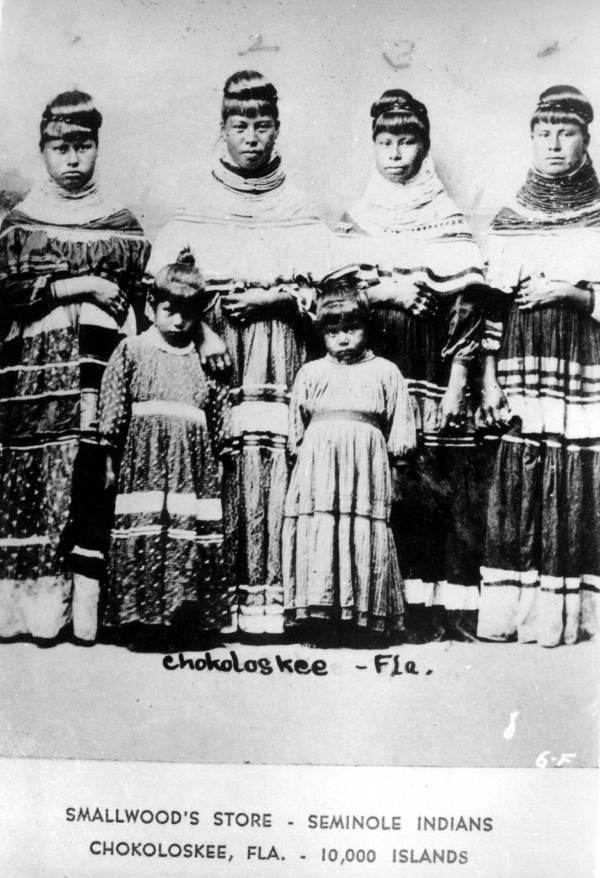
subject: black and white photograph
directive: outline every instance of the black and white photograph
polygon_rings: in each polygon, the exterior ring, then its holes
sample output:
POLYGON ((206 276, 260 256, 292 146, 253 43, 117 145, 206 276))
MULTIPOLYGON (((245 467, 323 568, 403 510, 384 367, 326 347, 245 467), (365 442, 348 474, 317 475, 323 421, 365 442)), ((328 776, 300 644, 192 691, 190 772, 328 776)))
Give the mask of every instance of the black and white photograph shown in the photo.
POLYGON ((600 570, 600 180, 600 9, 594 0, 568 3, 468 0, 254 0, 1 0, 0 37, 0 745, 3 874, 18 876, 408 876, 593 878, 598 790, 600 570), (413 794, 396 802, 394 790, 407 783, 413 794))

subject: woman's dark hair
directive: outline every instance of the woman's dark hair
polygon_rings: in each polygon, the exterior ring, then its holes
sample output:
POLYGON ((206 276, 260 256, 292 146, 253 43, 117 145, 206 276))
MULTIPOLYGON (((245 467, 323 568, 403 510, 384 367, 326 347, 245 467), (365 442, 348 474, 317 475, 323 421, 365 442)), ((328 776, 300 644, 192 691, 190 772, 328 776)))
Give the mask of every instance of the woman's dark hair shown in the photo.
POLYGON ((238 115, 253 118, 262 115, 271 116, 277 124, 279 119, 278 106, 278 96, 275 86, 261 74, 257 71, 243 70, 235 73, 227 79, 224 88, 221 114, 222 124, 226 121, 229 116, 238 115))
POLYGON ((379 134, 384 132, 396 135, 412 134, 422 141, 427 152, 430 146, 430 126, 427 110, 424 104, 413 98, 409 92, 399 89, 391 89, 385 91, 378 100, 371 105, 372 135, 374 141, 379 134))
POLYGON ((530 122, 530 130, 532 131, 537 123, 554 124, 575 124, 579 126, 587 139, 589 139, 588 125, 593 121, 594 115, 592 106, 586 96, 576 88, 568 85, 557 85, 547 89, 539 96, 537 105, 530 122))
POLYGON ((48 140, 60 138, 70 140, 85 138, 93 139, 97 144, 99 130, 102 124, 102 115, 95 107, 91 96, 84 92, 76 90, 62 93, 48 103, 42 114, 40 125, 40 151, 48 140))

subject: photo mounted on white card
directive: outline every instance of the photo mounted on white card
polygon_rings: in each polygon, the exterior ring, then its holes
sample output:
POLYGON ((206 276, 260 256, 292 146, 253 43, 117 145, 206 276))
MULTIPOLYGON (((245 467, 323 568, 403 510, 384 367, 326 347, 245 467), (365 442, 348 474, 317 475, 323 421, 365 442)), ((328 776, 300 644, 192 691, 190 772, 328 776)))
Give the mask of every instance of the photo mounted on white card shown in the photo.
POLYGON ((4 694, 0 728, 0 756, 11 758, 137 762, 568 770, 597 768, 599 710, 596 627, 600 616, 600 184, 596 176, 600 95, 596 4, 425 2, 231 3, 155 0, 3 0, 0 36, 0 674, 4 694))
POLYGON ((186 0, 2 0, 0 32, 0 673, 4 695, 0 718, 0 821, 8 831, 0 855, 6 874, 258 875, 417 874, 588 876, 593 873, 599 715, 597 630, 600 586, 600 236, 598 7, 590 0, 568 8, 542 2, 371 3, 186 0))

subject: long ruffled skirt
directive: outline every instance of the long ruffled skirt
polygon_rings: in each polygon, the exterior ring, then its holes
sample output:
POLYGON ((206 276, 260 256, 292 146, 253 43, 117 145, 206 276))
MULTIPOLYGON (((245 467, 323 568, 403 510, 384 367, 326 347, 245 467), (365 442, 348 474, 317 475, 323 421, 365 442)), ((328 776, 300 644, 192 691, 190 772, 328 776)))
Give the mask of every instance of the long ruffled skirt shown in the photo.
POLYGON ((478 632, 483 638, 503 640, 514 638, 547 646, 570 643, 596 632, 600 618, 600 402, 596 401, 600 377, 600 327, 581 313, 550 308, 527 314, 511 311, 499 364, 499 376, 514 414, 511 430, 502 438, 496 459, 487 518, 486 551, 478 632))

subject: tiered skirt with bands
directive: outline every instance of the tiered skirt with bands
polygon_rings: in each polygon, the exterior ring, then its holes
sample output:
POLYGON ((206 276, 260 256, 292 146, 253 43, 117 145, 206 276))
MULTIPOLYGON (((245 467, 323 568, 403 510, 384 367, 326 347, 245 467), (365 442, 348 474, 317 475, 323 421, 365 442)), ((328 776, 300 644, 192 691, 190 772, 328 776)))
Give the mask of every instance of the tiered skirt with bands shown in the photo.
POLYGON ((509 314, 498 362, 498 376, 512 410, 511 428, 501 439, 492 481, 487 522, 487 540, 478 633, 483 638, 503 640, 516 637, 523 642, 535 641, 547 646, 570 643, 597 631, 600 611, 600 324, 584 313, 553 306, 525 313, 513 306, 509 314))
POLYGON ((369 353, 354 364, 337 363, 328 357, 308 363, 299 373, 292 393, 290 447, 297 458, 286 499, 282 549, 286 624, 293 626, 316 620, 353 623, 360 629, 389 634, 403 630, 404 604, 398 557, 390 520, 392 493, 389 457, 397 459, 414 449, 416 437, 411 403, 402 377, 394 365, 369 353))
POLYGON ((103 616, 106 625, 117 626, 133 622, 155 625, 186 621, 197 631, 217 630, 230 622, 227 589, 231 573, 223 553, 223 527, 217 457, 223 442, 226 390, 204 376, 196 349, 182 351, 163 345, 154 327, 145 333, 121 345, 109 363, 102 387, 100 432, 118 463, 118 483, 109 555, 107 596, 103 616))
POLYGON ((365 196, 343 217, 338 229, 345 239, 347 252, 360 262, 360 276, 373 292, 374 352, 393 361, 406 379, 417 422, 418 447, 412 465, 403 468, 401 500, 392 506, 392 525, 399 553, 408 608, 414 608, 414 621, 417 626, 430 615, 429 607, 442 607, 473 629, 478 600, 488 455, 472 416, 476 403, 468 395, 461 427, 443 429, 441 405, 453 362, 461 363, 472 377, 478 359, 481 323, 479 300, 484 289, 483 260, 460 211, 447 196, 431 169, 424 168, 424 177, 433 182, 420 196, 416 190, 413 203, 406 188, 386 183, 375 174, 365 196), (389 301, 401 302, 406 291, 421 289, 431 297, 430 307, 417 315, 389 301))
POLYGON ((207 214, 183 214, 170 221, 157 238, 151 260, 151 270, 173 261, 185 250, 194 256, 216 298, 205 319, 225 342, 232 360, 229 401, 231 406, 232 429, 224 462, 223 493, 226 555, 231 559, 233 574, 229 590, 232 624, 224 633, 242 632, 251 635, 283 633, 283 592, 281 562, 281 531, 289 471, 287 452, 289 399, 294 379, 306 356, 306 342, 312 328, 307 312, 312 294, 312 279, 321 277, 336 264, 330 250, 334 235, 307 209, 303 197, 286 182, 269 192, 239 191, 224 185, 214 173, 205 199, 198 202, 207 214), (266 311, 233 316, 224 305, 223 297, 232 292, 241 297, 255 289, 282 292, 282 305, 266 311))
POLYGON ((230 589, 232 616, 240 630, 250 634, 279 634, 283 628, 283 591, 281 561, 281 538, 284 506, 289 474, 287 453, 289 400, 294 379, 305 358, 305 352, 299 318, 288 322, 276 319, 252 321, 244 325, 225 319, 217 305, 218 314, 213 325, 219 328, 233 360, 233 385, 230 392, 231 416, 231 436, 225 461, 223 485, 225 510, 226 542, 234 564, 237 583, 232 579, 230 589))
POLYGON ((483 345, 498 356, 498 377, 511 409, 510 428, 501 439, 490 490, 478 634, 485 639, 535 642, 548 646, 574 642, 597 632, 600 606, 600 309, 597 295, 593 314, 554 304, 531 311, 521 310, 512 297, 526 278, 539 282, 595 283, 600 276, 598 212, 588 208, 573 212, 526 216, 520 203, 514 208, 506 208, 497 216, 488 244, 490 282, 508 304, 488 316, 483 345))
POLYGON ((49 297, 49 285, 56 279, 93 274, 112 280, 134 301, 150 248, 136 220, 126 209, 78 227, 40 222, 15 209, 5 219, 0 237, 0 279, 2 283, 0 365, 0 637, 25 634, 47 639, 55 637, 71 618, 74 573, 99 579, 104 567, 104 555, 111 511, 104 503, 103 476, 97 437, 97 406, 100 383, 106 362, 121 337, 136 330, 132 309, 123 327, 90 301, 64 305, 49 297))

